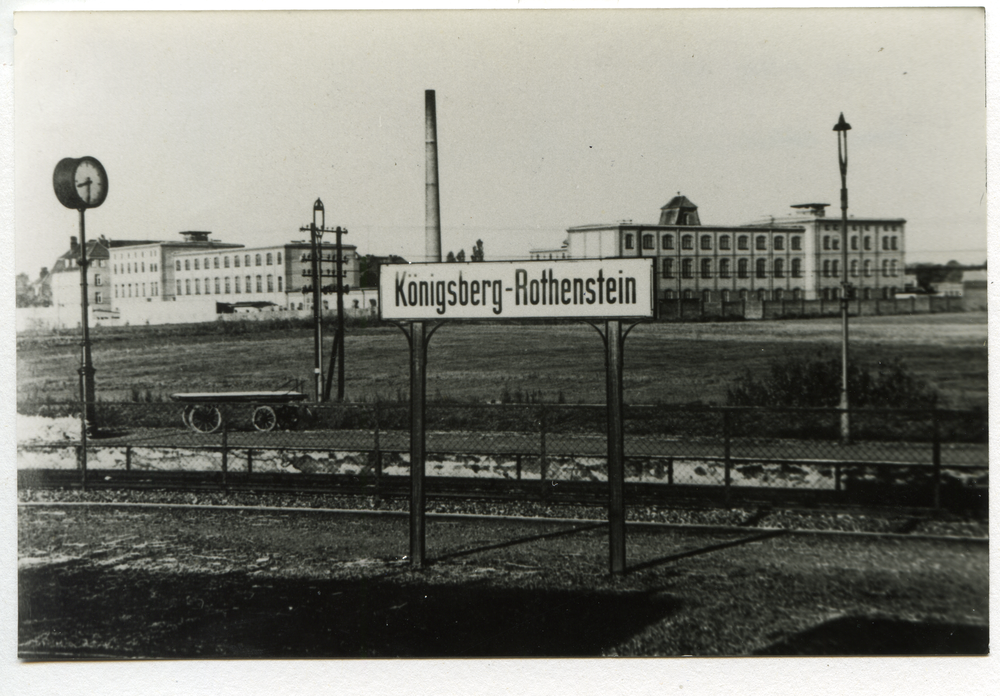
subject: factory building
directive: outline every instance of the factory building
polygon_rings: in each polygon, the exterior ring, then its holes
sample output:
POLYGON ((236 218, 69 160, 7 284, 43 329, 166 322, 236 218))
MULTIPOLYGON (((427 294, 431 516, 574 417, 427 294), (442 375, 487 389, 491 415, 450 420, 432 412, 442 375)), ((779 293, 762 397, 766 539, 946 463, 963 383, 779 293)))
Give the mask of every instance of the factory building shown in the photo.
MULTIPOLYGON (((826 204, 806 204, 792 207, 807 212, 735 226, 702 225, 697 206, 680 193, 661 208, 658 224, 636 224, 630 221, 568 228, 568 258, 653 257, 660 300, 699 299, 706 303, 723 303, 750 299, 760 301, 838 299, 841 289, 843 255, 840 220, 825 217, 826 204)), ((848 222, 848 272, 859 299, 889 299, 903 286, 905 220, 898 218, 850 218, 848 222)))

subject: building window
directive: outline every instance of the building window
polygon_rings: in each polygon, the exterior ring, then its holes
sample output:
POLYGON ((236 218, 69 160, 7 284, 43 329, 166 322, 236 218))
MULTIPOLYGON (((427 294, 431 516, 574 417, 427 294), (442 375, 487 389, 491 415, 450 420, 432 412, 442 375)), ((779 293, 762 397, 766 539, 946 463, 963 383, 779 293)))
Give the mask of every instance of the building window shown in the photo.
POLYGON ((890 263, 890 268, 891 276, 897 277, 898 273, 897 262, 894 258, 890 263))
POLYGON ((852 277, 857 277, 859 273, 859 262, 856 260, 852 260, 850 266, 850 273, 852 277))
POLYGON ((730 250, 730 235, 722 235, 719 239, 719 248, 722 250, 730 250))
POLYGON ((255 255, 255 265, 257 266, 261 266, 262 264, 262 257, 259 253, 255 255))
POLYGON ((196 295, 201 294, 200 287, 200 279, 195 279, 195 293, 196 295))
POLYGON ((194 270, 199 270, 199 259, 195 258, 194 261, 194 270))
POLYGON ((240 281, 240 277, 235 275, 234 280, 234 293, 236 294, 240 294, 241 292, 240 281))
POLYGON ((775 236, 773 240, 773 246, 775 250, 784 250, 784 236, 775 236))
POLYGON ((703 250, 711 250, 712 248, 711 239, 711 235, 702 235, 700 239, 700 248, 703 250))
POLYGON ((767 241, 766 236, 762 235, 757 236, 755 241, 757 250, 766 250, 767 246, 767 241))
POLYGON ((822 267, 822 277, 830 277, 830 260, 824 260, 822 267))
POLYGON ((798 278, 802 276, 801 267, 801 259, 792 259, 791 264, 791 276, 794 278, 798 278))
POLYGON ((114 287, 114 297, 117 298, 119 297, 119 287, 120 286, 116 285, 114 287))
POLYGON ((851 238, 851 250, 858 250, 858 236, 856 235, 852 235, 851 238))
POLYGON ((871 250, 872 248, 872 240, 871 236, 865 236, 864 239, 864 249, 867 250, 871 250))
POLYGON ((227 256, 223 258, 223 267, 225 268, 229 268, 230 266, 230 257, 227 256))
POLYGON ((176 295, 181 295, 182 293, 182 287, 181 280, 177 280, 176 283, 176 295))
POLYGON ((731 293, 728 289, 723 289, 721 292, 721 300, 722 302, 726 302, 730 301, 730 297, 731 293))
POLYGON ((737 274, 738 278, 744 279, 748 277, 748 260, 744 258, 738 259, 737 268, 737 274))
POLYGON ((872 264, 871 260, 865 260, 863 266, 863 272, 865 277, 871 277, 872 273, 872 264))
POLYGON ((830 248, 830 238, 827 234, 823 238, 823 249, 825 250, 829 250, 830 248))
POLYGON ((98 286, 102 285, 102 281, 101 276, 100 274, 95 274, 95 285, 98 286))
POLYGON ((683 295, 684 299, 692 299, 693 297, 693 291, 689 289, 683 291, 683 295))
POLYGON ((783 269, 784 260, 779 258, 774 261, 774 265, 773 270, 775 277, 782 278, 784 277, 784 267, 783 269))
MULTIPOLYGON (((213 265, 212 263, 213 268, 218 269, 220 266, 219 259, 218 257, 214 257, 212 261, 213 261, 213 265)), ((206 266, 207 268, 207 263, 206 266)))
POLYGON ((276 262, 279 266, 282 262, 282 254, 279 250, 276 255, 276 262))
POLYGON ((214 290, 215 294, 220 294, 220 280, 218 277, 214 278, 214 290))
POLYGON ((241 264, 240 263, 240 257, 237 255, 233 257, 234 268, 239 268, 241 264))
POLYGON ((103 302, 103 296, 101 292, 96 292, 95 295, 95 303, 99 304, 103 302))
POLYGON ((692 259, 683 259, 682 262, 681 272, 682 278, 692 278, 692 267, 693 263, 692 259))
POLYGON ((701 264, 701 277, 706 279, 711 278, 711 259, 702 259, 701 264))
POLYGON ((898 250, 898 237, 894 236, 891 239, 891 250, 898 250))
POLYGON ((646 250, 652 250, 655 248, 653 235, 647 234, 642 236, 642 248, 646 250))
POLYGON ((227 295, 231 293, 231 280, 228 276, 224 278, 224 291, 227 295))
POLYGON ((801 250, 801 236, 792 236, 791 239, 791 249, 796 251, 801 250))
POLYGON ((251 276, 247 275, 249 276, 245 276, 245 292, 247 293, 251 293, 252 291, 252 285, 251 276))
POLYGON ((738 250, 749 250, 749 239, 747 235, 742 235, 737 238, 737 246, 738 250))
POLYGON ((741 289, 739 292, 739 298, 742 302, 746 300, 748 295, 748 291, 745 289, 741 289))
POLYGON ((258 275, 256 277, 256 292, 258 293, 262 293, 263 291, 262 280, 262 276, 258 275))
POLYGON ((670 258, 664 258, 662 268, 662 276, 665 278, 674 278, 674 273, 673 264, 674 260, 670 258))
POLYGON ((831 264, 831 273, 832 277, 836 278, 840 276, 839 261, 834 259, 831 264))
POLYGON ((244 258, 244 263, 245 267, 250 267, 251 263, 251 258, 249 254, 246 254, 244 258))
POLYGON ((145 268, 145 263, 143 262, 141 262, 141 271, 144 273, 146 269, 145 268))
POLYGON ((839 250, 840 246, 840 236, 832 236, 831 239, 831 248, 834 250, 839 250))
POLYGON ((882 260, 882 276, 886 278, 889 274, 889 260, 882 260))
POLYGON ((730 278, 730 259, 721 259, 719 263, 719 276, 722 278, 730 278))
POLYGON ((624 243, 625 249, 633 249, 634 245, 633 234, 625 234, 624 239, 624 243))
POLYGON ((693 235, 683 235, 681 239, 681 245, 682 249, 687 250, 693 249, 693 235))
POLYGON ((881 243, 882 249, 883 250, 889 250, 889 237, 885 236, 884 235, 881 239, 882 245, 881 243))
POLYGON ((204 294, 209 295, 207 294, 211 294, 210 279, 206 277, 204 280, 204 294))
POLYGON ((706 303, 711 302, 711 291, 706 289, 702 291, 702 301, 706 303))
POLYGON ((673 291, 669 289, 665 291, 665 295, 664 295, 667 300, 673 299, 673 291))
POLYGON ((273 280, 273 275, 267 275, 267 292, 272 292, 274 291, 273 280))
POLYGON ((279 275, 277 278, 277 288, 278 292, 282 292, 283 290, 282 286, 283 284, 283 280, 282 276, 279 275))
POLYGON ((672 234, 664 234, 661 238, 661 248, 665 250, 670 250, 674 249, 674 238, 672 234))
POLYGON ((766 259, 757 259, 756 264, 756 278, 766 278, 766 259))
POLYGON ((184 269, 185 271, 190 270, 190 260, 185 258, 184 263, 184 269))
POLYGON ((763 302, 767 299, 767 292, 764 290, 760 290, 756 293, 758 301, 763 302))
POLYGON ((185 279, 185 294, 190 296, 191 292, 190 281, 189 279, 185 279))

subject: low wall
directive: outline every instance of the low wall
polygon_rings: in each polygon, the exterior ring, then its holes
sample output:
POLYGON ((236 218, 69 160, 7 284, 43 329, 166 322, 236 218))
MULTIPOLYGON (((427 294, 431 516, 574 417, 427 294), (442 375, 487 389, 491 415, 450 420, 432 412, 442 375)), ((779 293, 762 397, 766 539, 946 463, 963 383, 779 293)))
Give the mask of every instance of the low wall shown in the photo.
MULTIPOLYGON (((718 318, 739 318, 751 320, 830 316, 839 316, 841 311, 840 301, 832 299, 801 300, 771 300, 762 302, 752 298, 726 302, 704 301, 694 298, 661 300, 659 318, 666 320, 698 320, 718 318)), ((851 300, 849 311, 852 316, 869 316, 930 313, 949 313, 967 311, 969 305, 981 310, 980 303, 965 303, 961 297, 910 296, 889 299, 851 300)))

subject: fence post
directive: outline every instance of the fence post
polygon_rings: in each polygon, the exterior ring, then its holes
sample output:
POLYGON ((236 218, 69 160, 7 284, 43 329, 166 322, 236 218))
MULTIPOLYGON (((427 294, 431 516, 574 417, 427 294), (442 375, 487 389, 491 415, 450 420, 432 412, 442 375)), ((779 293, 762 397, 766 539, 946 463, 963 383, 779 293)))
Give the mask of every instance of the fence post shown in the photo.
POLYGON ((839 461, 834 464, 835 484, 835 491, 841 492, 842 488, 842 471, 840 462, 839 461))
POLYGON ((125 451, 125 471, 131 471, 131 464, 132 446, 126 446, 125 451))
POLYGON ((933 478, 933 506, 935 510, 940 509, 941 465, 941 443, 938 414, 936 408, 932 410, 932 448, 933 478))
POLYGON ((374 410, 375 424, 373 436, 374 440, 373 445, 374 449, 375 481, 375 497, 380 500, 381 490, 382 466, 382 453, 380 445, 380 407, 377 401, 374 406, 374 410))
POLYGON ((520 481, 522 477, 522 454, 515 454, 516 472, 516 480, 520 481))
POLYGON ((222 486, 225 488, 227 484, 228 462, 228 419, 223 419, 222 442, 221 448, 222 456, 222 486))
POLYGON ((248 447, 247 452, 247 468, 248 474, 252 473, 253 467, 253 449, 248 447))
POLYGON ((725 487, 725 502, 728 506, 730 502, 731 468, 731 425, 730 421, 731 417, 731 413, 727 408, 723 413, 724 447, 725 487))
POLYGON ((667 469, 668 485, 673 485, 674 481, 674 457, 669 457, 667 461, 667 469))
POLYGON ((540 430, 540 453, 539 457, 540 473, 540 482, 541 492, 543 499, 548 495, 548 489, 546 485, 547 467, 547 433, 546 410, 543 404, 540 408, 539 426, 540 430))

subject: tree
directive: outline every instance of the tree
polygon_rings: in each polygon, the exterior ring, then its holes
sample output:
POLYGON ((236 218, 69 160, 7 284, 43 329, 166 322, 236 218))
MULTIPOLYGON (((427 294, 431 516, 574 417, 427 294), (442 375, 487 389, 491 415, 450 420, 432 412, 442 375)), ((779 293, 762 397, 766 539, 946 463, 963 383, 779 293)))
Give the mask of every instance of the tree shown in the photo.
POLYGON ((466 258, 464 249, 461 249, 455 257, 455 261, 460 263, 465 262, 466 258))
POLYGON ((446 262, 451 263, 457 262, 456 261, 456 257, 454 253, 454 252, 449 251, 446 257, 446 262))
POLYGON ((471 255, 471 262, 480 262, 484 261, 484 255, 483 242, 480 238, 476 243, 472 250, 471 255))

